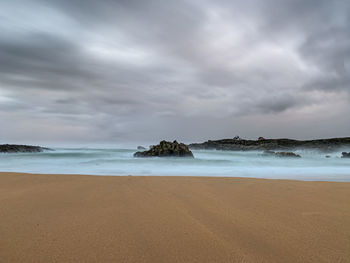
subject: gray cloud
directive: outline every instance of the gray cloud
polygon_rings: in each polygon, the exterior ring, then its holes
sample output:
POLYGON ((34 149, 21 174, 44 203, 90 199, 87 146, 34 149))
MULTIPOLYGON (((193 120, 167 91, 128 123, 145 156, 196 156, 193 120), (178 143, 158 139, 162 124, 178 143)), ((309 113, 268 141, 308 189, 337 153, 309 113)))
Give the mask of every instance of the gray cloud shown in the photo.
POLYGON ((185 1, 114 1, 110 0, 88 1, 37 0, 25 5, 25 1, 18 0, 0 4, 0 118, 8 124, 0 130, 0 137, 8 141, 68 141, 97 142, 154 141, 164 138, 177 138, 187 141, 220 137, 231 137, 239 133, 244 137, 270 136, 285 137, 301 137, 345 136, 350 127, 350 121, 341 117, 350 107, 349 96, 350 88, 350 5, 348 1, 273 1, 185 1), (323 127, 310 135, 312 123, 324 123, 323 127), (303 131, 291 133, 292 127, 297 127, 303 131), (336 125, 342 130, 333 130, 336 125))

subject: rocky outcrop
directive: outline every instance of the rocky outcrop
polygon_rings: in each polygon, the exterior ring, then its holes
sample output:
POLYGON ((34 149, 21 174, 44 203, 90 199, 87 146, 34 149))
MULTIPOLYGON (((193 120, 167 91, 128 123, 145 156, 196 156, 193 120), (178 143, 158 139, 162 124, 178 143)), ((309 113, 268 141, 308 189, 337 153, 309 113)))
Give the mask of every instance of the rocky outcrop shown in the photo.
POLYGON ((51 149, 38 146, 22 145, 6 144, 2 144, 4 145, 0 145, 0 152, 3 153, 29 153, 38 152, 42 152, 46 150, 51 150, 51 149))
POLYGON ((141 152, 136 152, 133 157, 189 157, 194 158, 193 154, 185 144, 181 143, 179 143, 175 140, 174 142, 170 142, 162 140, 158 145, 152 146, 151 146, 150 150, 141 152))
POLYGON ((345 138, 334 138, 330 139, 308 140, 277 139, 267 139, 249 140, 241 139, 237 140, 236 138, 231 139, 215 140, 209 140, 203 143, 194 143, 189 145, 189 148, 194 150, 207 149, 223 150, 238 151, 262 151, 266 150, 281 151, 293 151, 299 149, 320 150, 326 152, 330 152, 339 150, 346 147, 350 147, 350 137, 345 138))
POLYGON ((146 150, 146 148, 142 146, 138 146, 137 149, 138 150, 146 150))
POLYGON ((264 151, 262 155, 264 156, 268 156, 283 157, 296 158, 300 158, 301 156, 292 152, 276 152, 269 150, 265 150, 267 151, 264 151))
POLYGON ((340 158, 350 158, 350 152, 346 153, 348 152, 342 152, 342 157, 340 158))

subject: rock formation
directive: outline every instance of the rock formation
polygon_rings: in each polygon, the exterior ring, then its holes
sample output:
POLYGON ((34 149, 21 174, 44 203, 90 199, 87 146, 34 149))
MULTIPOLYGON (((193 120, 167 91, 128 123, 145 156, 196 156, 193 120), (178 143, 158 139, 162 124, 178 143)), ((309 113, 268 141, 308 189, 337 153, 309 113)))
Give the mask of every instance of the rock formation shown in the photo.
POLYGON ((2 144, 4 145, 0 145, 0 152, 5 153, 29 153, 38 152, 42 152, 45 150, 51 150, 51 149, 38 146, 22 145, 6 144, 2 144))
POLYGON ((136 152, 133 157, 189 157, 193 158, 193 154, 192 153, 186 145, 182 143, 179 143, 175 140, 174 142, 170 142, 163 140, 158 145, 152 146, 151 146, 150 150, 141 152, 136 152))
POLYGON ((346 153, 348 152, 342 152, 342 157, 340 158, 350 158, 350 152, 346 153))

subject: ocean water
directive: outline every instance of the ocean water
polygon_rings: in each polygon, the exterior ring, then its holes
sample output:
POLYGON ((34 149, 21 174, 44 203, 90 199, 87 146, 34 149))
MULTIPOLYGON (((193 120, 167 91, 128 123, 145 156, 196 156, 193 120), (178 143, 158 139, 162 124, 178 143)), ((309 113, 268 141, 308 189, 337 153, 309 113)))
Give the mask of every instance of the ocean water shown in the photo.
POLYGON ((350 181, 350 159, 342 159, 340 152, 329 154, 331 158, 326 158, 324 153, 305 151, 295 151, 303 158, 279 158, 272 156, 262 156, 260 152, 241 152, 206 150, 193 151, 195 158, 133 158, 134 149, 89 149, 85 148, 59 149, 52 151, 36 153, 0 154, 0 171, 36 173, 67 174, 118 175, 128 175, 143 176, 148 175, 161 176, 210 176, 241 177, 306 180, 350 181))

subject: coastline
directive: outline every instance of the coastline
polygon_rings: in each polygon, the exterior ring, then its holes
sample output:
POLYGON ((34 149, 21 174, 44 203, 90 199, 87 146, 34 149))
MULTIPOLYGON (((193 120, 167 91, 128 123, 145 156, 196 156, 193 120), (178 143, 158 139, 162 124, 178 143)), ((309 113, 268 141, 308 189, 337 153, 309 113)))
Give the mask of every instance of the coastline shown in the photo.
POLYGON ((304 179, 288 178, 290 177, 284 178, 279 178, 281 177, 276 178, 272 177, 271 178, 259 177, 245 177, 222 175, 218 176, 206 175, 156 175, 148 174, 144 175, 122 174, 123 175, 115 174, 95 174, 73 173, 50 173, 28 172, 4 171, 0 171, 0 176, 4 175, 27 176, 25 175, 34 176, 50 176, 77 177, 75 176, 84 177, 108 177, 106 178, 113 177, 122 177, 145 178, 191 178, 196 179, 194 178, 213 179, 229 179, 256 180, 260 180, 294 182, 298 182, 331 183, 341 183, 350 184, 350 181, 341 179, 339 180, 318 178, 314 179, 315 178, 304 179))
POLYGON ((350 262, 350 182, 305 181, 278 179, 263 179, 228 177, 146 176, 105 176, 7 173, 0 171, 0 214, 1 218, 0 237, 0 258, 6 262, 169 262, 350 262))

